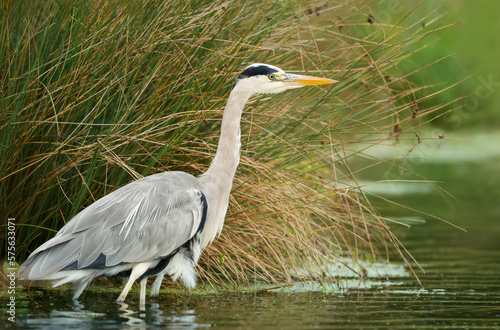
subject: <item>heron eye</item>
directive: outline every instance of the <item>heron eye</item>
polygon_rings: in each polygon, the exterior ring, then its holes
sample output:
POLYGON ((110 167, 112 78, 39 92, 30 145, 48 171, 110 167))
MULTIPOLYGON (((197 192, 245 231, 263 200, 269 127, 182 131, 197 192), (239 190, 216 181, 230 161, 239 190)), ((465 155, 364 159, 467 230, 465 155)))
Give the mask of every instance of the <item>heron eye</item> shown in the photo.
POLYGON ((275 79, 275 75, 273 74, 271 74, 267 77, 271 80, 274 80, 275 79))

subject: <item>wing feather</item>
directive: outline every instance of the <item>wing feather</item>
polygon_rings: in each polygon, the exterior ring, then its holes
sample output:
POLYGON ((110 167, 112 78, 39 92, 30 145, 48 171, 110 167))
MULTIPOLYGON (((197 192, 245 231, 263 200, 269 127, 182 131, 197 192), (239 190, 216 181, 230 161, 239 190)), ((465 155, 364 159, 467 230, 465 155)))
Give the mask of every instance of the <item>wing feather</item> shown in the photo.
POLYGON ((100 199, 79 213, 60 230, 56 236, 36 249, 21 268, 21 275, 26 278, 37 279, 69 267, 80 269, 87 267, 104 255, 105 259, 105 266, 109 267, 124 263, 133 263, 149 261, 167 256, 193 237, 201 224, 204 214, 201 198, 203 194, 201 185, 195 177, 183 172, 167 172, 149 176, 129 184, 100 199))

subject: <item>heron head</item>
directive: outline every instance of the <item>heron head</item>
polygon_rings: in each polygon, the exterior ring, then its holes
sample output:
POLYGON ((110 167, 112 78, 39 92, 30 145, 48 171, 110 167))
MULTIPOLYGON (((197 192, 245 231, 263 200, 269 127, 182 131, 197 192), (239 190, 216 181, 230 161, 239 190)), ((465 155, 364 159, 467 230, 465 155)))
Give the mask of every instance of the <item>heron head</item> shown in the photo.
POLYGON ((332 79, 286 73, 281 69, 275 66, 260 63, 256 63, 249 66, 239 75, 234 84, 233 89, 253 94, 260 93, 266 94, 279 93, 291 89, 299 88, 309 85, 320 85, 336 83, 338 81, 332 79))

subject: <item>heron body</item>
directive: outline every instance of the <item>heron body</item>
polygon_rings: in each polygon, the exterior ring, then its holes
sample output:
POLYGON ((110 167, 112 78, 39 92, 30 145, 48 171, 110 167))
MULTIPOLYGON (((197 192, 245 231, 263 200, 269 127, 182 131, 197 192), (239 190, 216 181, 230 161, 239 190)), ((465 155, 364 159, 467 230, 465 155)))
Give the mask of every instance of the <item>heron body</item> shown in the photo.
POLYGON ((331 79, 289 74, 274 66, 257 63, 249 66, 237 77, 223 114, 220 137, 216 154, 207 171, 198 178, 183 172, 167 172, 151 175, 130 183, 101 198, 77 214, 51 239, 36 249, 19 269, 20 278, 30 280, 51 280, 54 286, 72 282, 75 286, 74 300, 78 298, 88 283, 98 277, 120 276, 129 278, 117 301, 123 302, 134 282, 138 279, 141 288, 140 301, 145 302, 146 284, 149 277, 157 276, 151 288, 151 296, 157 295, 165 274, 171 275, 174 281, 180 278, 187 288, 195 288, 197 278, 195 267, 203 250, 221 232, 229 201, 230 192, 240 157, 240 124, 242 112, 245 104, 251 96, 257 93, 276 93, 308 85, 330 84, 337 82, 331 79))

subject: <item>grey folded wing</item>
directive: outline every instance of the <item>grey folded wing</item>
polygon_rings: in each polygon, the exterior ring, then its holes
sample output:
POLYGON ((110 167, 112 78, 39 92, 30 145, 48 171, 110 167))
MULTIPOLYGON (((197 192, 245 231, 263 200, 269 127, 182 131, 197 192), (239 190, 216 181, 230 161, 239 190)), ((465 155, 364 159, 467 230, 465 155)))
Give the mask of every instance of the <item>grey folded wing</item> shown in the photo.
POLYGON ((51 239, 35 250, 21 267, 20 272, 21 278, 32 279, 42 279, 56 272, 69 269, 107 268, 122 264, 152 261, 169 255, 203 229, 207 210, 206 201, 201 185, 195 177, 183 172, 167 172, 149 176, 129 184, 96 201, 74 217, 51 239))

